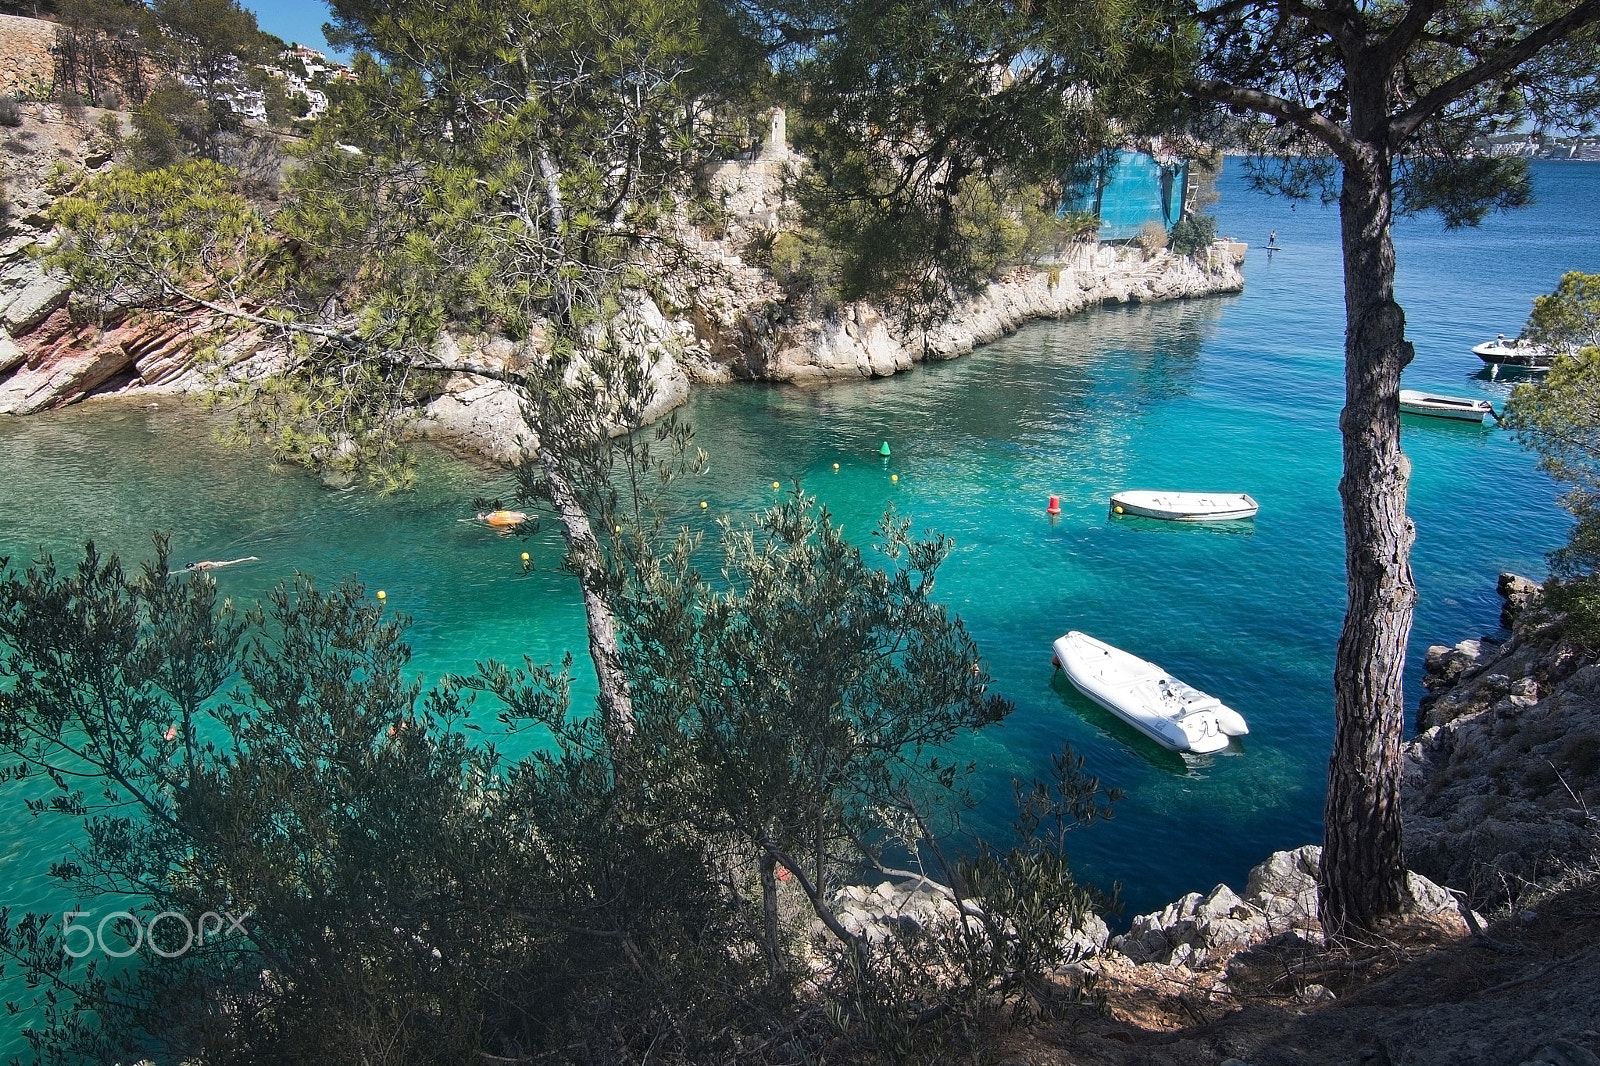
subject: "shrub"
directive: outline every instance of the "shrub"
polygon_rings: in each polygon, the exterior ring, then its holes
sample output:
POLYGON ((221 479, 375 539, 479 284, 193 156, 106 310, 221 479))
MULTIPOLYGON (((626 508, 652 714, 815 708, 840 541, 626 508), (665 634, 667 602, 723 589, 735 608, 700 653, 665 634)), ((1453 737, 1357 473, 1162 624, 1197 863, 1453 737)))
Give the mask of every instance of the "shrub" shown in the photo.
POLYGON ((1167 248, 1168 244, 1168 232, 1160 222, 1150 221, 1144 225, 1135 241, 1147 256, 1153 256, 1167 248))
POLYGON ((1593 574, 1564 580, 1553 577, 1544 585, 1545 604, 1562 616, 1561 631, 1567 638, 1591 648, 1600 648, 1600 577, 1593 574))
POLYGON ((96 123, 95 132, 88 143, 91 150, 104 153, 113 157, 123 148, 124 142, 120 115, 113 111, 106 111, 96 123))
POLYGON ((847 543, 820 507, 799 496, 744 529, 724 528, 725 586, 695 572, 688 539, 658 559, 641 543, 618 604, 636 700, 637 737, 613 750, 593 715, 571 714, 568 669, 488 663, 425 691, 412 676, 404 625, 351 581, 325 592, 303 576, 248 612, 223 599, 209 576, 171 570, 165 540, 136 575, 88 546, 78 566, 0 564, 0 676, 27 679, 0 698, 0 778, 49 777, 34 812, 79 823, 81 836, 51 872, 83 899, 114 891, 140 924, 182 937, 179 921, 227 911, 241 928, 197 943, 136 942, 125 965, 73 967, 60 914, 0 914, 0 960, 28 979, 38 1020, 22 1034, 51 1061, 128 1061, 158 1044, 176 1061, 416 1064, 475 1061, 750 1063, 814 1061, 834 1033, 857 1052, 837 1062, 936 1061, 998 1007, 1015 1019, 1052 1008, 1049 974, 1073 959, 1062 934, 1100 900, 1075 882, 1059 848, 1064 831, 1108 816, 1115 795, 1064 751, 1045 780, 1017 784, 1016 845, 947 863, 927 834, 965 809, 961 770, 933 755, 957 732, 1004 716, 966 631, 928 596, 948 543, 910 540, 905 524, 885 518, 871 559, 847 543), (883 941, 835 928, 831 948, 809 954, 804 918, 836 918, 830 891, 881 861, 892 836, 909 856, 946 874, 949 920, 883 941), (535 732, 545 746, 513 765, 482 730, 535 732))
POLYGON ((1209 247, 1216 237, 1216 220, 1210 215, 1185 215, 1174 227, 1171 234, 1170 247, 1175 254, 1193 256, 1198 252, 1209 247))
POLYGON ((59 92, 57 102, 65 121, 74 125, 82 125, 85 118, 85 101, 83 96, 75 90, 66 89, 59 92))

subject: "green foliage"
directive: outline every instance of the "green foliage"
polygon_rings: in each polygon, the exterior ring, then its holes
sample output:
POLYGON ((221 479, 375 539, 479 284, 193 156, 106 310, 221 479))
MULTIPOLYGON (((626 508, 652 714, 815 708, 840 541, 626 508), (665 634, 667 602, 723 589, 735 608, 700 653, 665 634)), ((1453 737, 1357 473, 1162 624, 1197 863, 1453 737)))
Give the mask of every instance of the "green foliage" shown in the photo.
POLYGON ((1554 576, 1546 587, 1546 604, 1566 614, 1565 628, 1576 639, 1600 647, 1600 528, 1600 276, 1571 272, 1564 275, 1555 293, 1536 298, 1526 333, 1541 343, 1553 345, 1561 352, 1543 380, 1518 385, 1507 404, 1502 423, 1539 454, 1541 467, 1569 487, 1561 502, 1577 519, 1565 545, 1549 556, 1554 576))
POLYGON ((166 70, 182 75, 195 89, 191 92, 175 80, 167 86, 162 103, 146 112, 152 149, 166 149, 143 157, 148 165, 169 165, 177 160, 176 150, 211 160, 239 165, 241 152, 247 156, 255 141, 247 134, 241 117, 234 113, 230 98, 237 72, 247 72, 269 55, 270 49, 256 25, 256 15, 241 7, 237 0, 157 0, 151 7, 151 23, 146 32, 146 45, 166 70))
POLYGON ((1594 297, 1600 289, 1600 277, 1575 273, 1565 275, 1557 292, 1537 299, 1529 330, 1552 342, 1566 341, 1581 346, 1562 351, 1544 380, 1518 385, 1508 403, 1504 423, 1540 454, 1541 464, 1553 477, 1573 487, 1566 505, 1577 514, 1586 513, 1600 497, 1600 346, 1585 340, 1594 337, 1600 304, 1594 297))
MULTIPOLYGON (((1560 629, 1562 635, 1591 649, 1600 648, 1600 577, 1591 572, 1583 576, 1576 576, 1565 579, 1553 577, 1546 581, 1543 591, 1543 604, 1561 616, 1560 629)), ((1589 566, 1593 566, 1594 556, 1590 555, 1589 566)))
POLYGON ((1173 252, 1180 255, 1192 256, 1209 248, 1216 237, 1216 221, 1213 216, 1187 214, 1174 225, 1170 235, 1170 247, 1173 252))
POLYGON ((1363 139, 1381 130, 1387 149, 1384 178, 1403 213, 1437 212, 1447 227, 1478 224, 1489 212, 1524 206, 1532 196, 1525 159, 1491 157, 1480 151, 1482 139, 1526 127, 1587 128, 1600 95, 1600 80, 1594 78, 1595 14, 1575 4, 1505 4, 1460 0, 1425 12, 1402 4, 1355 10, 1331 22, 1264 2, 1209 6, 1192 15, 1206 42, 1190 86, 1201 106, 1194 116, 1195 127, 1214 141, 1253 153, 1252 172, 1260 187, 1296 198, 1318 196, 1326 204, 1337 200, 1344 171, 1338 139, 1352 136, 1352 106, 1365 106, 1363 139), (1379 109, 1376 97, 1361 97, 1364 79, 1407 86, 1379 109), (1519 62, 1507 59, 1513 42, 1528 39, 1548 23, 1545 47, 1527 49, 1519 62), (1266 121, 1240 125, 1239 113, 1260 114, 1266 121))
POLYGON ((113 153, 121 149, 124 141, 121 117, 115 111, 108 111, 102 115, 96 124, 95 146, 109 152, 113 153))
POLYGON ((947 541, 910 539, 907 526, 886 517, 876 536, 885 570, 870 564, 815 502, 799 494, 760 517, 754 530, 722 526, 721 567, 726 586, 708 584, 693 565, 694 541, 685 538, 659 563, 650 558, 619 612, 627 628, 623 647, 640 714, 681 724, 714 793, 695 805, 725 812, 726 825, 797 873, 810 872, 820 884, 837 876, 847 855, 853 862, 860 841, 882 822, 876 809, 896 805, 906 777, 942 778, 947 769, 937 758, 919 767, 918 762, 959 733, 1003 719, 1011 705, 987 692, 989 679, 965 630, 932 600, 935 573, 950 549, 947 541))
POLYGON ((48 266, 67 274, 78 297, 99 313, 136 306, 161 305, 191 287, 206 296, 238 288, 256 258, 262 254, 265 238, 261 221, 239 192, 237 176, 212 162, 199 160, 144 171, 120 168, 92 177, 50 207, 50 218, 66 235, 45 259, 48 266))
POLYGON ((538 670, 507 719, 536 713, 561 739, 561 750, 509 766, 470 733, 460 686, 422 692, 407 677, 403 627, 350 583, 325 593, 303 580, 243 618, 219 599, 210 578, 169 573, 164 551, 136 577, 91 551, 76 571, 60 573, 49 560, 0 580, 0 662, 8 682, 0 708, 6 777, 39 778, 47 791, 32 807, 38 816, 81 820, 84 834, 53 871, 71 891, 130 895, 142 922, 167 909, 195 921, 208 909, 243 918, 243 931, 164 959, 146 942, 134 966, 108 970, 99 958, 76 970, 62 950, 59 917, 6 915, 0 952, 40 980, 44 1026, 26 1035, 49 1061, 126 1061, 157 1048, 214 1062, 458 1062, 479 1053, 512 1058, 540 1051, 586 1060, 626 1057, 649 1046, 693 1061, 740 1021, 716 989, 743 986, 742 966, 724 953, 739 924, 716 889, 704 846, 666 820, 628 815, 603 764, 583 745, 587 727, 565 720, 565 677, 538 670))
POLYGON ((1187 45, 1172 35, 1166 15, 1155 6, 1130 4, 1043 6, 983 2, 955 5, 898 3, 794 5, 813 33, 789 35, 785 54, 795 86, 797 146, 813 160, 816 188, 807 201, 808 216, 830 242, 853 253, 843 284, 847 294, 889 293, 909 302, 948 302, 952 285, 958 292, 982 284, 1014 253, 1014 237, 995 205, 1031 202, 1033 189, 1051 189, 1073 165, 1123 138, 1120 127, 1143 122, 1162 91, 1175 91, 1187 45))
MULTIPOLYGON (((1085 235, 1085 219, 1055 211, 1055 196, 1039 185, 1022 186, 970 177, 948 205, 938 198, 893 200, 897 176, 885 170, 874 183, 857 171, 844 180, 851 188, 868 185, 895 204, 888 211, 870 200, 842 198, 833 183, 845 167, 836 162, 831 180, 817 173, 803 181, 799 193, 806 222, 798 231, 786 231, 773 240, 770 262, 775 275, 795 294, 811 293, 824 308, 859 299, 876 299, 924 318, 948 306, 953 294, 978 290, 1007 268, 1055 256, 1085 235), (937 270, 930 269, 929 248, 948 240, 937 270)), ((870 165, 864 155, 859 165, 870 165)))
POLYGON ((798 497, 750 530, 726 530, 727 588, 694 580, 680 552, 656 565, 635 553, 638 578, 683 579, 670 603, 651 603, 654 587, 632 587, 626 614, 642 703, 637 744, 614 750, 598 717, 570 714, 566 670, 489 663, 425 690, 410 676, 404 625, 350 582, 325 592, 303 577, 245 613, 220 598, 210 575, 171 572, 162 540, 154 561, 132 576, 90 547, 78 567, 0 568, 0 779, 39 782, 29 809, 82 827, 52 874, 79 899, 115 898, 144 924, 165 910, 195 921, 207 910, 242 918, 237 932, 184 946, 178 923, 120 967, 64 955, 60 915, 0 913, 0 955, 34 983, 40 1022, 24 1034, 47 1062, 99 1062, 153 1055, 211 1062, 442 1063, 482 1057, 578 1062, 761 1063, 817 1056, 830 1033, 801 982, 816 979, 833 1003, 830 1014, 864 1061, 930 1061, 995 1005, 1050 1004, 1044 975, 1067 958, 1061 936, 1095 901, 1072 881, 1058 846, 1067 827, 1106 815, 1110 796, 1067 755, 1050 783, 1020 788, 1019 846, 946 863, 958 908, 948 923, 877 945, 847 934, 813 957, 745 894, 777 854, 816 912, 831 914, 829 891, 878 853, 887 819, 909 814, 922 850, 934 847, 923 818, 959 796, 959 772, 927 748, 1004 713, 962 629, 928 598, 945 546, 885 524, 886 572, 870 567, 809 502, 798 497), (513 764, 498 755, 496 732, 533 730, 535 753, 513 764), (703 640, 698 663, 684 638, 703 640))
POLYGON ((157 84, 133 111, 132 120, 134 131, 130 144, 134 160, 140 167, 151 168, 171 167, 201 152, 213 142, 214 122, 212 113, 195 93, 174 81, 168 80, 157 84))
POLYGON ((1563 275, 1554 293, 1536 298, 1524 333, 1532 340, 1563 350, 1600 346, 1600 274, 1589 274, 1573 271, 1563 275))

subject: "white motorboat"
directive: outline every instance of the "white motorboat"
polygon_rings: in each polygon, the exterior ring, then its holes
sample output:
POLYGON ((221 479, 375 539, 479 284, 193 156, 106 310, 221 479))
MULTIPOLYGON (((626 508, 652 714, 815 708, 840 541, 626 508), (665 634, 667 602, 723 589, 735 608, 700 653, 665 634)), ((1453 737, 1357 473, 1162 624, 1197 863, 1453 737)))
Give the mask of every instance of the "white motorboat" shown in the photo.
POLYGON ((1221 701, 1172 677, 1158 666, 1078 631, 1070 631, 1053 643, 1053 662, 1085 695, 1171 751, 1205 753, 1221 750, 1231 737, 1249 733, 1244 718, 1221 701))
POLYGON ((1111 496, 1111 508, 1114 514, 1128 514, 1175 521, 1218 521, 1250 518, 1257 513, 1259 506, 1253 498, 1244 493, 1206 493, 1154 490, 1126 490, 1111 496))
POLYGON ((1482 423, 1485 417, 1495 415, 1492 405, 1487 399, 1472 399, 1440 395, 1413 390, 1399 390, 1399 407, 1402 412, 1482 423))
POLYGON ((1504 366, 1528 370, 1549 370, 1556 353, 1555 349, 1518 338, 1507 341, 1502 335, 1495 339, 1473 346, 1472 352, 1494 369, 1504 366))

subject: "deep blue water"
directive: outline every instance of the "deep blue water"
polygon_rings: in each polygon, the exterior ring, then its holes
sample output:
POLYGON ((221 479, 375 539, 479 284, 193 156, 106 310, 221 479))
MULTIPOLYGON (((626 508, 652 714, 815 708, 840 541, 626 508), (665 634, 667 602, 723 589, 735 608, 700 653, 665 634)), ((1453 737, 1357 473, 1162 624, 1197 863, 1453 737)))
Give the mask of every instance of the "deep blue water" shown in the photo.
MULTIPOLYGON (((960 748, 980 766, 973 828, 994 834, 1010 821, 1010 779, 1043 773, 1064 740, 1086 756, 1089 770, 1127 793, 1114 820, 1077 834, 1071 847, 1079 871, 1098 882, 1122 881, 1130 915, 1223 880, 1236 886, 1269 851, 1317 841, 1332 724, 1331 665, 1344 602, 1337 418, 1343 397, 1341 275, 1335 211, 1247 193, 1231 160, 1220 182, 1219 231, 1251 243, 1243 295, 1096 312, 1032 326, 969 357, 882 380, 812 389, 740 385, 702 391, 686 409, 712 467, 675 499, 680 522, 709 529, 717 515, 746 516, 773 500, 772 481, 799 481, 863 537, 889 502, 915 524, 955 538, 939 593, 968 623, 1015 715, 960 748), (1223 754, 1189 761, 1163 751, 1051 677, 1049 643, 1076 627, 1156 661, 1241 710, 1253 732, 1223 754), (1109 517, 1107 496, 1132 487, 1249 491, 1262 505, 1254 522, 1223 531, 1109 517), (1260 249, 1272 230, 1284 249, 1269 257, 1260 249), (1062 498, 1059 518, 1043 511, 1051 493, 1062 498)), ((0 555, 52 550, 67 559, 84 538, 130 555, 147 555, 150 530, 171 532, 176 560, 259 555, 261 563, 216 572, 225 593, 250 598, 301 570, 330 581, 354 573, 416 619, 417 665, 430 679, 488 657, 555 660, 570 649, 587 676, 581 613, 552 531, 528 546, 465 523, 474 494, 508 492, 504 475, 431 455, 419 491, 396 497, 324 490, 303 474, 273 470, 261 455, 223 452, 200 417, 170 400, 156 406, 106 402, 0 425, 0 555), (526 548, 539 565, 524 575, 517 557, 526 548)), ((1534 296, 1552 290, 1564 270, 1600 271, 1600 165, 1536 164, 1536 206, 1469 231, 1445 234, 1431 219, 1404 220, 1397 228, 1401 299, 1418 352, 1407 385, 1504 402, 1509 385, 1482 379, 1472 343, 1520 328, 1534 296)), ((1403 441, 1415 468, 1409 507, 1419 527, 1413 561, 1420 592, 1407 686, 1414 707, 1423 648, 1497 630, 1496 574, 1509 569, 1539 577, 1570 523, 1532 457, 1498 430, 1406 416, 1403 441)), ((0 906, 58 906, 41 872, 66 842, 62 827, 31 820, 8 793, 0 796, 0 906)), ((580 676, 577 700, 592 700, 592 677, 580 676)))

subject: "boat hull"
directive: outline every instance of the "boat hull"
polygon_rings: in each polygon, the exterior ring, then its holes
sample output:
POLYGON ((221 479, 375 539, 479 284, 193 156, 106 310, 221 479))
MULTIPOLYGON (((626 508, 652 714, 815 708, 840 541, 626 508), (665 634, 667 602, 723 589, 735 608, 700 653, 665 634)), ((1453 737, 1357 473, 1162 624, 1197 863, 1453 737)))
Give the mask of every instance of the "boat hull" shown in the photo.
POLYGON ((1399 407, 1402 412, 1419 415, 1482 423, 1485 417, 1493 414, 1492 406, 1489 401, 1429 394, 1411 390, 1401 390, 1399 394, 1399 407))
POLYGON ((1487 364, 1499 366, 1509 366, 1533 370, 1549 370, 1556 354, 1554 350, 1540 345, 1491 341, 1474 346, 1472 352, 1487 364))
POLYGON ((1172 677, 1159 667, 1078 631, 1070 631, 1053 643, 1054 661, 1085 696, 1169 750, 1205 754, 1226 748, 1230 737, 1249 733, 1243 717, 1216 699, 1172 677))
POLYGON ((1253 498, 1244 493, 1197 493, 1153 490, 1128 490, 1111 496, 1111 508, 1114 514, 1128 514, 1171 521, 1188 522, 1229 521, 1251 518, 1257 514, 1259 506, 1253 498))

